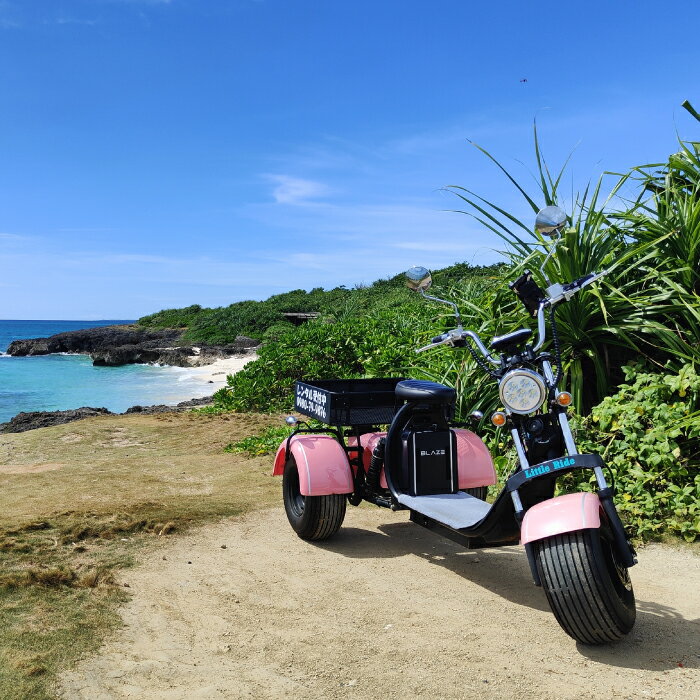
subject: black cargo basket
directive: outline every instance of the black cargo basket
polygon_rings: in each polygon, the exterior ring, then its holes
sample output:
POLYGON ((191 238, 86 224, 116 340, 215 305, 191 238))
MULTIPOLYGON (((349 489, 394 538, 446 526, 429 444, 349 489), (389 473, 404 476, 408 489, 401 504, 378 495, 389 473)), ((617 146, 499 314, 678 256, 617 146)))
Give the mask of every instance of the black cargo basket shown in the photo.
POLYGON ((395 386, 402 378, 383 379, 312 380, 305 382, 297 381, 295 387, 295 409, 300 413, 330 425, 337 426, 370 425, 391 423, 398 407, 395 395, 395 386))

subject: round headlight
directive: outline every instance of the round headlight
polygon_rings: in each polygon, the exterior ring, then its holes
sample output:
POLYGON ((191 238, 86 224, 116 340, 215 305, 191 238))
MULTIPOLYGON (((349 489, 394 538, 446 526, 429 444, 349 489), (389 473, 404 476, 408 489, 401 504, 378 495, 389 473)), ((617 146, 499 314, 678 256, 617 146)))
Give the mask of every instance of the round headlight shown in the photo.
POLYGON ((499 386, 500 397, 504 406, 511 411, 520 414, 528 414, 539 408, 545 400, 547 392, 544 380, 539 374, 531 370, 523 369, 517 369, 509 372, 501 379, 499 386))

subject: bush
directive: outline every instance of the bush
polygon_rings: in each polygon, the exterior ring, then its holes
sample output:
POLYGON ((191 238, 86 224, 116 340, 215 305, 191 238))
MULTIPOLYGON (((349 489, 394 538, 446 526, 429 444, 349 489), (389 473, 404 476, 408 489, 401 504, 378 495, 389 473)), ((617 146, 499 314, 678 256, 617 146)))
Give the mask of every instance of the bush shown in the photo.
POLYGON ((615 394, 606 398, 592 410, 590 416, 578 420, 577 441, 580 452, 600 453, 609 468, 617 490, 616 503, 623 519, 636 537, 649 539, 666 534, 677 534, 691 542, 700 537, 700 394, 700 380, 693 366, 685 365, 679 373, 669 374, 645 372, 629 366, 623 368, 626 380, 615 394))
POLYGON ((293 387, 296 380, 390 376, 404 373, 414 347, 415 326, 407 316, 393 317, 387 314, 381 314, 375 318, 360 317, 337 323, 311 322, 301 326, 262 347, 259 352, 259 358, 234 375, 228 377, 228 386, 214 394, 215 407, 222 409, 244 411, 262 411, 291 410, 293 403, 293 387))

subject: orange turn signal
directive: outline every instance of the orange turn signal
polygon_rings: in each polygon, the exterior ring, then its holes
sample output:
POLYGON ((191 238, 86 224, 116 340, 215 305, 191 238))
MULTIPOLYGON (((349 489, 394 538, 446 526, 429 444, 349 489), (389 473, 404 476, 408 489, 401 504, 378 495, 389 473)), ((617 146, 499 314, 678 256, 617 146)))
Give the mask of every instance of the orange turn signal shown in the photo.
POLYGON ((507 418, 505 413, 499 411, 492 414, 491 419, 492 424, 497 427, 501 427, 506 424, 507 418))
POLYGON ((561 392, 556 395, 555 400, 557 404, 563 407, 568 407, 572 402, 572 395, 567 392, 561 392))

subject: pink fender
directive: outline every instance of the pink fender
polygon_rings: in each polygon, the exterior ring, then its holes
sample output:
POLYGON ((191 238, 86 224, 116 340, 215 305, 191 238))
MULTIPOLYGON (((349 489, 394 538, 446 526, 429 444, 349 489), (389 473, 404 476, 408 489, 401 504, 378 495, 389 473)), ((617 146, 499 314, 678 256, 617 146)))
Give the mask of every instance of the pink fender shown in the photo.
POLYGON ((556 497, 540 503, 530 508, 526 513, 523 520, 521 530, 521 544, 543 539, 551 536, 584 529, 599 528, 601 504, 596 494, 581 492, 556 497))
MULTIPOLYGON (((329 435, 320 435, 304 434, 294 436, 291 441, 290 452, 294 456, 299 474, 300 492, 303 496, 315 496, 335 494, 348 494, 354 491, 352 473, 347 455, 344 450, 334 437, 329 435)), ((278 449, 275 459, 273 475, 283 475, 287 442, 286 439, 278 449)))
MULTIPOLYGON (((471 431, 462 429, 454 429, 457 440, 458 464, 458 488, 463 489, 492 485, 498 482, 492 459, 487 447, 479 437, 471 431)), ((386 432, 367 433, 360 436, 360 443, 363 448, 363 462, 365 470, 368 470, 372 453, 380 439, 386 436, 386 432)), ((387 487, 383 468, 380 475, 380 486, 387 489, 387 487)), ((348 440, 348 445, 356 445, 356 439, 352 437, 348 440)))
POLYGON ((482 440, 474 433, 465 429, 453 429, 457 439, 458 465, 458 488, 465 489, 496 484, 497 478, 490 452, 482 440))

